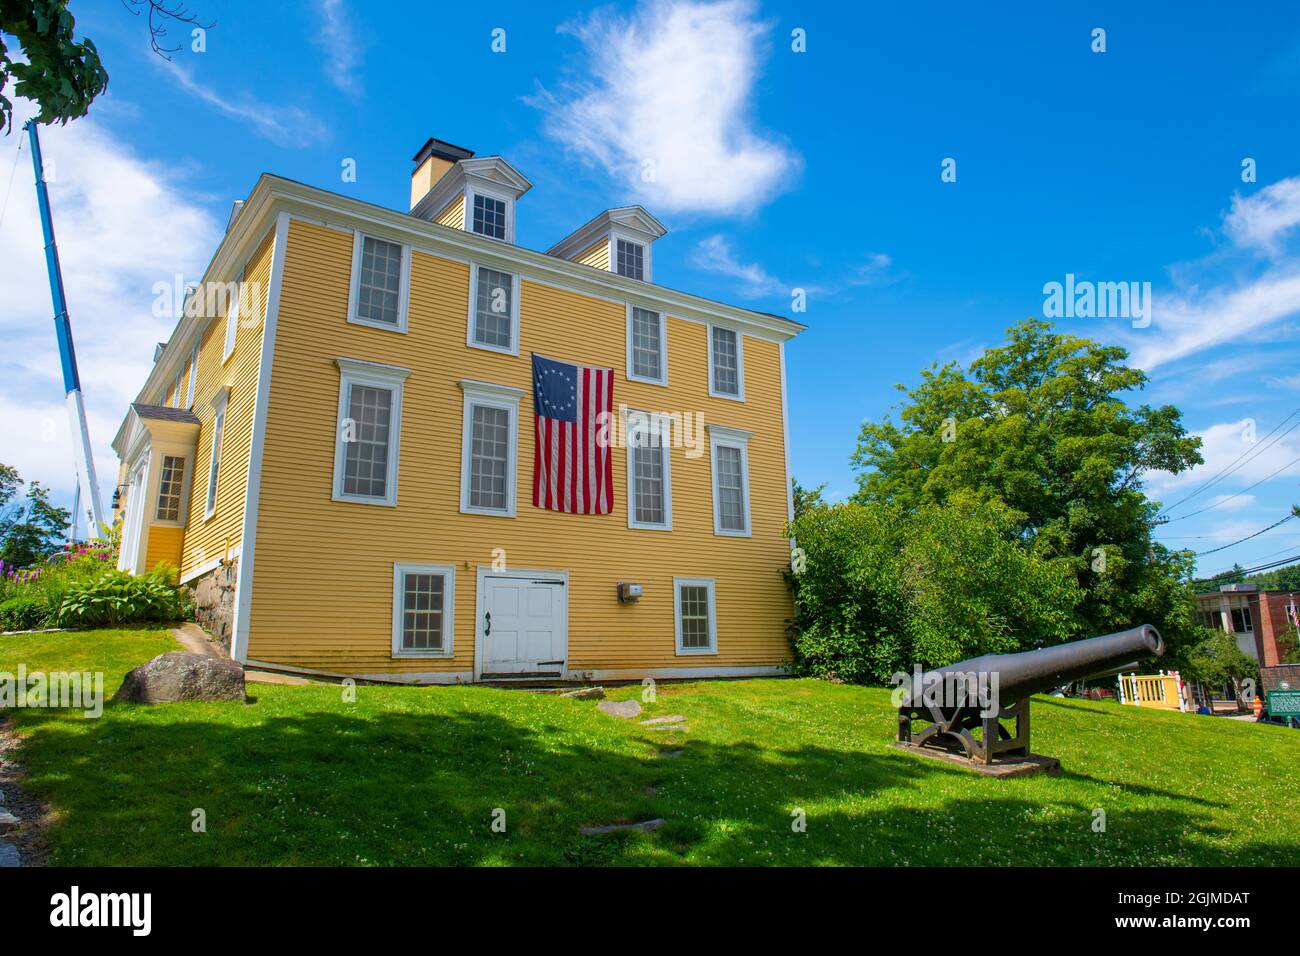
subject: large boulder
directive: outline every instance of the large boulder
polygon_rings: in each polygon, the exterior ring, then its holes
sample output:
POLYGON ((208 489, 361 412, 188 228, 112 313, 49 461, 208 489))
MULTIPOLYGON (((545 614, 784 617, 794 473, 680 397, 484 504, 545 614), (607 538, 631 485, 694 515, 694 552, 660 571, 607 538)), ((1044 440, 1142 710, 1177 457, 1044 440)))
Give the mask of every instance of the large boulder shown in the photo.
POLYGON ((246 701, 243 668, 235 661, 188 652, 178 651, 163 654, 129 672, 113 699, 135 703, 160 703, 184 701, 246 701))

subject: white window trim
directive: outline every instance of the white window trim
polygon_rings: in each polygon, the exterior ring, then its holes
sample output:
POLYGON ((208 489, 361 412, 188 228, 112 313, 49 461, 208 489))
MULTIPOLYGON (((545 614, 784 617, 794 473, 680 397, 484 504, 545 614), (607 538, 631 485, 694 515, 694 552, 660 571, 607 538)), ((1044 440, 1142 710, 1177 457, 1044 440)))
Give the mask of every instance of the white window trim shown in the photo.
POLYGON ((220 454, 224 447, 224 433, 230 388, 225 386, 218 390, 211 403, 214 412, 207 485, 205 491, 205 521, 211 519, 216 512, 219 492, 220 454), (220 435, 221 443, 217 442, 220 435))
POLYGON ((515 235, 515 197, 508 192, 496 190, 477 184, 467 184, 465 191, 465 231, 486 238, 513 244, 515 235), (505 202, 506 215, 505 239, 478 233, 473 229, 474 199, 475 194, 505 202))
POLYGON ((333 501, 368 504, 392 507, 397 504, 398 468, 400 456, 401 415, 405 380, 411 371, 400 367, 337 356, 335 363, 340 372, 332 494, 333 501), (383 498, 345 493, 343 489, 344 483, 347 442, 344 441, 344 424, 349 415, 349 392, 352 384, 388 389, 394 394, 390 416, 390 440, 388 449, 386 493, 383 498))
POLYGON ((187 388, 186 409, 192 409, 194 400, 195 386, 197 375, 197 365, 199 353, 199 344, 197 341, 193 347, 191 355, 189 380, 187 388))
POLYGON ((674 616, 675 640, 676 645, 675 652, 677 656, 717 655, 717 626, 715 581, 711 578, 692 578, 675 576, 673 580, 674 616), (682 639, 681 598, 680 591, 682 586, 700 586, 708 589, 709 636, 710 646, 706 648, 683 648, 682 639))
POLYGON ((666 325, 666 314, 662 311, 635 303, 628 303, 626 307, 626 367, 628 380, 664 386, 668 386, 668 363, 666 325), (633 336, 633 308, 637 308, 657 314, 659 318, 660 366, 661 375, 657 378, 634 373, 633 336))
POLYGON ((449 658, 454 654, 455 569, 454 565, 440 565, 394 562, 391 652, 393 658, 449 658), (439 574, 444 575, 443 650, 417 649, 406 649, 402 647, 402 640, 404 617, 404 574, 439 574))
POLYGON ((516 514, 516 490, 518 475, 518 433, 519 403, 524 394, 522 389, 474 380, 464 379, 458 382, 464 394, 462 429, 462 445, 460 487, 460 509, 462 513, 514 518, 516 514), (472 409, 476 404, 505 409, 508 413, 507 472, 506 481, 507 507, 504 511, 470 506, 470 472, 472 445, 472 409))
POLYGON ((710 461, 714 526, 714 535, 734 537, 752 537, 752 521, 749 480, 748 443, 752 433, 744 430, 711 424, 708 427, 710 439, 710 461), (744 530, 724 529, 721 525, 718 472, 718 458, 716 450, 720 445, 740 449, 743 494, 742 501, 744 511, 745 525, 744 530))
POLYGON ((609 271, 616 275, 620 275, 617 271, 617 241, 621 240, 641 246, 643 250, 643 277, 639 281, 651 282, 653 274, 652 267, 652 242, 616 228, 612 228, 608 235, 608 244, 610 260, 609 271))
POLYGON ((520 274, 490 266, 484 266, 471 260, 470 268, 469 306, 467 320, 467 343, 470 347, 490 351, 517 356, 519 352, 520 330, 520 274), (480 268, 487 268, 510 275, 512 279, 511 298, 511 344, 508 348, 477 342, 474 337, 476 322, 478 279, 480 268))
POLYGON ((642 415, 648 417, 650 430, 659 435, 663 467, 663 500, 664 522, 660 524, 641 522, 636 519, 634 448, 626 417, 624 424, 625 443, 627 447, 627 479, 628 525, 629 529, 672 531, 671 449, 671 421, 667 416, 629 409, 626 414, 628 418, 634 415, 642 415))
POLYGON ((240 320, 241 301, 243 296, 244 281, 242 273, 236 285, 236 291, 227 304, 222 363, 224 365, 234 353, 237 342, 237 333, 240 320))
POLYGON ((173 394, 173 398, 171 407, 176 408, 180 408, 181 394, 181 384, 184 373, 184 366, 181 366, 177 373, 174 385, 173 394))
POLYGON ((408 326, 408 304, 409 300, 412 250, 411 245, 388 237, 355 230, 350 282, 347 319, 349 323, 396 333, 406 333, 408 326), (364 239, 368 238, 399 245, 401 249, 401 272, 398 295, 397 325, 392 325, 358 317, 357 312, 364 239))
POLYGON ((709 396, 741 402, 745 402, 744 363, 744 350, 743 345, 744 335, 741 330, 733 326, 717 323, 709 323, 707 327, 708 379, 709 396), (727 329, 734 332, 736 336, 737 354, 737 380, 738 390, 736 394, 723 393, 716 390, 714 378, 715 367, 714 360, 714 335, 713 331, 715 327, 727 329))

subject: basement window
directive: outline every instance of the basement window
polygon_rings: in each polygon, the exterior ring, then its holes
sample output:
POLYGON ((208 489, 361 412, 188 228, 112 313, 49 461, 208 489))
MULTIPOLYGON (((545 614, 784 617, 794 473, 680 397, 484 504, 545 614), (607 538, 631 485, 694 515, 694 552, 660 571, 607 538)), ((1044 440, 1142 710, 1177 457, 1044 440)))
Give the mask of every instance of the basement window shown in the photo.
POLYGON ((716 654, 716 608, 714 579, 708 578, 674 578, 674 608, 676 639, 676 653, 680 655, 703 654, 716 654))
POLYGON ((394 567, 394 578, 392 652, 394 657, 443 657, 452 654, 454 630, 455 569, 451 566, 396 563, 394 567))

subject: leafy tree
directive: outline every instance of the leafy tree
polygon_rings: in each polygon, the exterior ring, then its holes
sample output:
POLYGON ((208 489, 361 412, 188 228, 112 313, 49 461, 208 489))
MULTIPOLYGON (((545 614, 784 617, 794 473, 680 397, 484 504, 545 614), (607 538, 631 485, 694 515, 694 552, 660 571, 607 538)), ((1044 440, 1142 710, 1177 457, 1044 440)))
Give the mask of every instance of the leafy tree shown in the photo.
POLYGON ((1149 622, 1161 628, 1171 646, 1190 639, 1195 617, 1189 582, 1193 565, 1190 552, 1172 552, 1152 540, 1151 527, 1159 508, 1142 491, 1142 477, 1153 469, 1177 473, 1202 462, 1198 438, 1187 434, 1176 407, 1130 406, 1123 397, 1146 386, 1146 373, 1126 365, 1126 350, 1053 331, 1051 324, 1031 317, 1010 330, 1005 344, 989 349, 965 371, 953 363, 923 371, 920 385, 909 390, 897 418, 864 425, 852 461, 858 473, 858 502, 888 502, 911 514, 961 495, 1005 504, 1016 517, 1008 532, 1034 557, 1067 565, 1084 597, 1075 611, 1079 636, 1100 634, 1149 622))
POLYGON ((21 515, 10 523, 0 544, 0 559, 7 564, 25 567, 37 563, 57 551, 71 525, 70 510, 55 506, 49 499, 49 489, 34 481, 29 484, 26 499, 21 515))
POLYGON ((987 653, 1005 653, 1041 646, 1074 636, 1074 609, 1081 597, 1072 573, 1061 564, 1040 559, 1019 544, 1011 531, 1019 517, 1000 502, 959 495, 944 504, 925 503, 915 514, 884 502, 838 504, 809 510, 795 520, 792 532, 806 556, 804 571, 791 575, 796 599, 791 629, 797 669, 805 674, 854 682, 885 682, 894 673, 917 664, 928 668, 987 653))
MULTIPOLYGON (((65 122, 85 115, 92 101, 106 89, 108 78, 94 43, 90 39, 74 40, 75 20, 67 9, 68 0, 0 0, 0 33, 14 37, 27 59, 26 63, 13 60, 0 35, 0 90, 12 75, 15 80, 14 93, 40 104, 36 118, 39 123, 65 122)), ((12 103, 0 92, 0 125, 12 125, 12 103)))
POLYGON ((9 506, 23 482, 18 471, 12 466, 0 463, 0 541, 7 535, 8 530, 17 519, 19 509, 9 506))
POLYGON ((1236 685, 1245 678, 1258 679, 1258 664, 1254 659, 1241 651, 1234 635, 1218 629, 1201 628, 1197 640, 1193 645, 1179 669, 1184 679, 1191 679, 1214 686, 1230 682, 1236 685))
MULTIPOLYGON (((86 115, 92 101, 106 90, 109 78, 93 42, 87 38, 77 41, 74 37, 75 21, 68 9, 69 0, 0 0, 0 91, 4 89, 10 77, 16 81, 14 93, 37 103, 41 107, 35 119, 40 123, 65 122, 86 115), (28 62, 14 61, 4 43, 3 33, 15 38, 28 62)), ((200 20, 178 0, 121 0, 124 7, 135 16, 146 10, 151 49, 167 60, 180 46, 162 46, 170 22, 196 26, 200 20)), ((0 92, 0 127, 12 127, 12 103, 0 92)), ((209 30, 215 23, 202 25, 209 30)))
POLYGON ((826 486, 825 482, 811 489, 806 488, 800 484, 796 478, 791 479, 794 518, 797 519, 811 509, 819 507, 823 507, 827 504, 822 497, 822 493, 826 486))

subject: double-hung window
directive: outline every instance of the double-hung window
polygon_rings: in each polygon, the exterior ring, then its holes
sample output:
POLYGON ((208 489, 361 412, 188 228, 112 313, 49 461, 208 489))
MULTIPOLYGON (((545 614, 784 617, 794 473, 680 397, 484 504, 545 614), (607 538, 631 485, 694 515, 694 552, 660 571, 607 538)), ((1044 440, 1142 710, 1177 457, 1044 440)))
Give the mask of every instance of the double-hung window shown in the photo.
POLYGON ((336 359, 340 378, 333 493, 333 500, 388 505, 396 505, 403 384, 410 370, 394 366, 340 357, 336 359))
POLYGON ((722 326, 712 325, 709 329, 709 392, 711 396, 744 400, 743 372, 743 347, 741 334, 737 330, 722 326))
POLYGON ((228 360, 233 353, 236 342, 242 304, 244 284, 242 273, 240 280, 232 285, 228 285, 225 330, 222 359, 223 363, 228 360))
POLYGON ((357 232, 354 241, 353 262, 348 320, 354 323, 384 329, 406 332, 411 253, 409 246, 357 232))
POLYGON ((717 654, 716 606, 714 580, 709 578, 693 578, 675 577, 674 582, 674 610, 676 641, 676 654, 717 654))
POLYGON ((481 266, 473 265, 472 270, 468 345, 514 354, 518 354, 519 277, 515 275, 481 266))
POLYGON ((522 389, 463 379, 460 384, 464 394, 462 442, 461 512, 514 517, 516 511, 515 492, 517 469, 517 434, 518 406, 523 393, 522 389))
POLYGON ((748 466, 748 448, 749 432, 710 424, 710 449, 712 465, 713 501, 715 534, 729 536, 747 536, 751 535, 748 466))
POLYGON ((454 623, 455 570, 453 566, 395 563, 394 568, 392 642, 393 657, 441 657, 452 655, 454 623))
POLYGON ((181 456, 164 455, 162 459, 162 467, 155 516, 155 521, 179 522, 182 510, 182 489, 184 480, 186 459, 181 456))
POLYGON ((665 416, 629 410, 626 421, 628 485, 628 528, 667 530, 672 528, 671 462, 671 420, 665 416))
POLYGON ((212 517, 216 509, 221 455, 229 392, 229 387, 222 387, 213 399, 212 404, 214 411, 213 431, 205 501, 205 520, 212 517))
POLYGON ((191 354, 186 398, 185 405, 186 409, 192 409, 193 405, 195 390, 195 386, 197 375, 197 367, 199 352, 199 343, 196 341, 191 354))
POLYGON ((627 347, 628 377, 633 380, 667 385, 666 339, 664 314, 629 304, 627 323, 627 347))
POLYGON ((508 202, 504 199, 474 191, 472 195, 471 220, 471 229, 475 233, 504 241, 508 239, 508 202))
POLYGON ((645 280, 645 249, 644 245, 620 238, 615 240, 615 272, 620 275, 640 280, 645 280))

